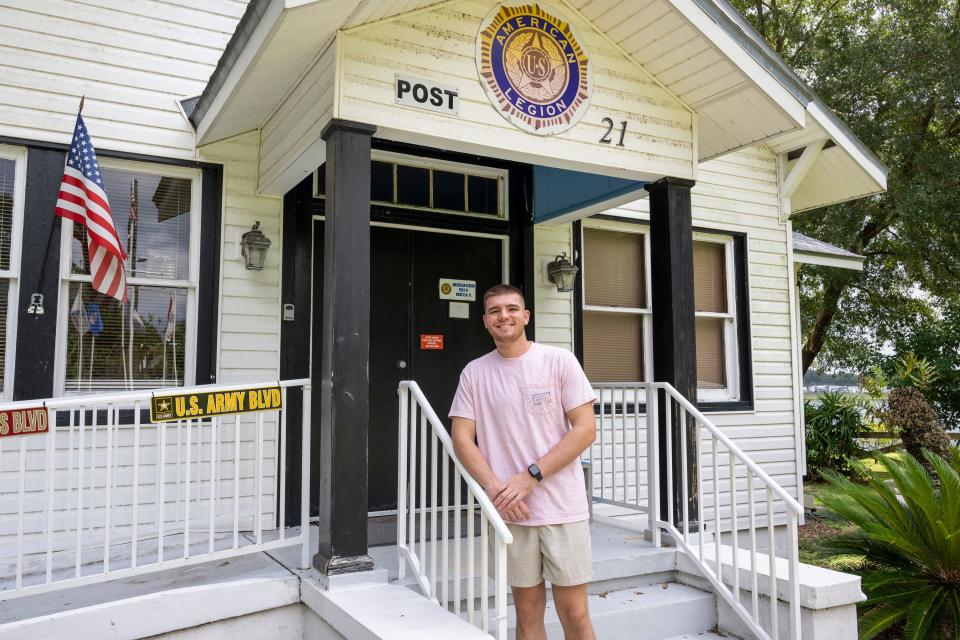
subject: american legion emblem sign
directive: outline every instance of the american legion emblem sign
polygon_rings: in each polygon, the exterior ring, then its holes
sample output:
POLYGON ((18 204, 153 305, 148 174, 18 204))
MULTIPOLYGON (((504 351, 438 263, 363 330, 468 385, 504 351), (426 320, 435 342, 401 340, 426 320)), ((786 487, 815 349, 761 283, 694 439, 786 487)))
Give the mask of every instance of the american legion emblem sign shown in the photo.
POLYGON ((579 38, 570 23, 545 5, 517 0, 507 0, 493 9, 482 22, 476 43, 476 59, 481 82, 490 100, 502 115, 515 126, 538 135, 556 134, 567 130, 576 124, 588 108, 592 87, 592 68, 579 38))

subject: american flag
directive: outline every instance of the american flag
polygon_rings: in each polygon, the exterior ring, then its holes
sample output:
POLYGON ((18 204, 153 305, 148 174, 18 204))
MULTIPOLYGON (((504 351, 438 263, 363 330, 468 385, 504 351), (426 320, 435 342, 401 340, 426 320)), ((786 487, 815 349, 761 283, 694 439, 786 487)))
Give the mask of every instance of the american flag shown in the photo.
POLYGON ((85 227, 87 240, 87 252, 94 289, 121 302, 126 302, 126 281, 123 263, 126 259, 126 253, 118 238, 94 149, 82 116, 78 113, 74 134, 68 154, 55 211, 59 215, 85 227))

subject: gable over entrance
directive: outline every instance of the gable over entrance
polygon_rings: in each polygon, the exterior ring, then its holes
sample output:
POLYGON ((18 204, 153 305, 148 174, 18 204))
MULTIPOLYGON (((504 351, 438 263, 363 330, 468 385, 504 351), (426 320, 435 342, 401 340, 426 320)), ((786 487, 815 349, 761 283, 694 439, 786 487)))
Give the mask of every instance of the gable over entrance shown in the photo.
POLYGON ((323 162, 324 146, 318 132, 332 117, 375 124, 381 138, 638 181, 650 181, 665 176, 695 179, 697 163, 750 145, 765 144, 783 157, 782 171, 786 177, 805 148, 813 149, 794 176, 784 209, 801 210, 884 190, 886 169, 810 91, 724 0, 644 0, 635 4, 604 0, 556 0, 546 4, 529 1, 406 0, 389 4, 364 0, 254 0, 191 116, 201 145, 255 129, 261 136, 259 191, 281 195, 323 162), (483 30, 500 7, 527 7, 545 13, 558 23, 568 24, 590 68, 588 95, 574 125, 551 135, 538 135, 512 125, 478 66, 483 30), (410 88, 419 85, 420 106, 410 99, 410 88), (441 104, 426 105, 429 92, 435 91, 441 104), (838 171, 845 177, 846 187, 833 184, 838 171))

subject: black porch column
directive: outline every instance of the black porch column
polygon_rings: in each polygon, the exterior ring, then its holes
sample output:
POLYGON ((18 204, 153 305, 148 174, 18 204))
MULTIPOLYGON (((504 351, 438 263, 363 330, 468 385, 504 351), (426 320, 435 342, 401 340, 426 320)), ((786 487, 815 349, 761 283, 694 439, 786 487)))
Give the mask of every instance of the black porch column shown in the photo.
POLYGON ((371 139, 376 127, 366 124, 333 119, 320 134, 326 142, 326 189, 322 347, 322 363, 312 371, 313 387, 321 392, 320 436, 319 551, 314 558, 314 566, 326 575, 373 569, 367 546, 367 513, 368 507, 367 458, 369 410, 368 382, 370 307, 370 236, 369 232, 371 139))
MULTIPOLYGON (((690 190, 694 181, 666 177, 644 187, 650 194, 652 306, 654 381, 669 383, 692 403, 696 404, 696 351, 691 200, 690 190)), ((659 425, 660 519, 665 520, 672 511, 674 521, 678 526, 682 519, 681 448, 681 429, 687 430, 688 515, 692 523, 697 519, 697 488, 696 423, 683 424, 682 415, 675 405, 671 414, 671 424, 667 424, 664 398, 659 407, 659 425), (666 493, 668 455, 672 460, 674 494, 678 497, 670 504, 666 493), (671 433, 671 450, 666 449, 667 428, 671 433)))

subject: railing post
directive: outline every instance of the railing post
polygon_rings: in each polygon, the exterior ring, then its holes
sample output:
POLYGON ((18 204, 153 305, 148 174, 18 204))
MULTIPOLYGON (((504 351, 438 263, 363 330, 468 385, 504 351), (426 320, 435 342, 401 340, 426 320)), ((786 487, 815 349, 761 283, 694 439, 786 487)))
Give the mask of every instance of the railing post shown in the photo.
POLYGON ((659 440, 658 436, 659 426, 659 388, 652 382, 647 388, 647 443, 648 503, 648 525, 650 529, 652 542, 655 547, 661 546, 661 534, 659 525, 660 515, 660 501, 659 440))
POLYGON ((311 567, 310 556, 311 548, 309 523, 311 443, 311 400, 312 388, 311 383, 303 384, 302 398, 301 449, 301 534, 303 538, 301 549, 300 569, 306 570, 311 567))
POLYGON ((398 483, 397 544, 398 580, 403 580, 405 576, 406 562, 402 551, 406 544, 406 528, 407 524, 406 511, 407 465, 407 428, 409 404, 407 387, 402 382, 398 390, 399 403, 398 420, 398 483))

